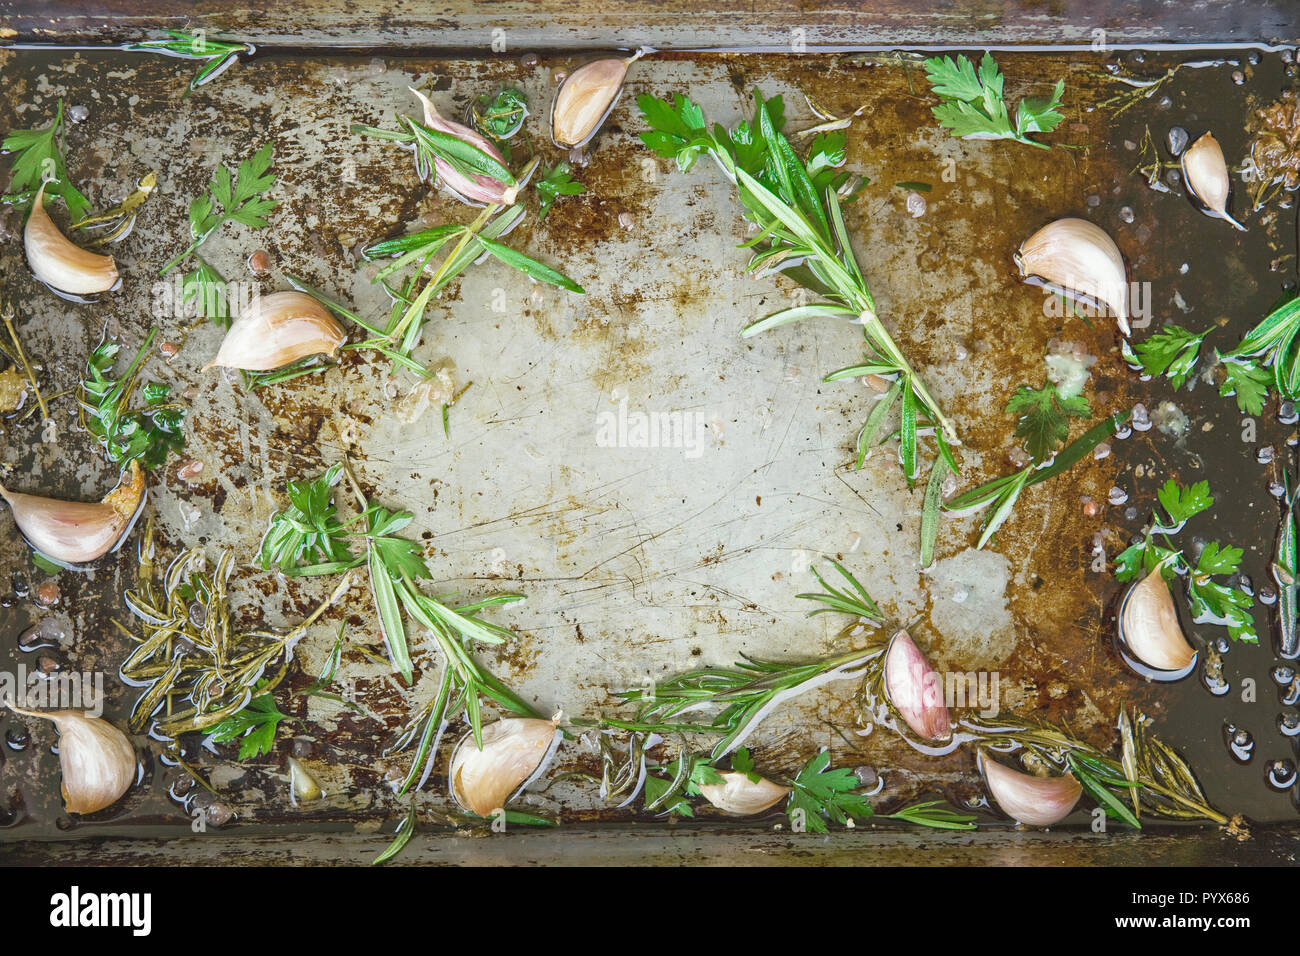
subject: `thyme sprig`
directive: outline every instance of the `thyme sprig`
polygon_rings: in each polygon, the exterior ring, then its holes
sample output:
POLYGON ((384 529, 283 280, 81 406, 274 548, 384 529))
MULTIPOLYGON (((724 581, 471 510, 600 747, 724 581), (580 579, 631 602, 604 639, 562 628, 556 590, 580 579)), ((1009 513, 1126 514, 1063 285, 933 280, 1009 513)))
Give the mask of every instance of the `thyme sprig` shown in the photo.
POLYGON ((741 247, 752 250, 747 270, 754 275, 789 268, 792 277, 829 301, 783 309, 748 326, 742 334, 747 336, 812 317, 833 317, 861 324, 869 352, 864 362, 828 375, 827 381, 875 375, 894 380, 895 386, 873 413, 863 431, 879 426, 896 401, 900 399, 900 461, 909 485, 917 475, 917 441, 922 419, 936 426, 935 437, 940 452, 954 471, 958 469, 950 447, 960 443, 955 426, 942 412, 923 380, 909 363, 880 319, 845 226, 838 190, 846 185, 846 175, 836 168, 844 159, 839 151, 827 156, 833 142, 820 135, 807 159, 801 158, 783 133, 784 119, 781 97, 766 100, 756 90, 754 119, 729 131, 720 125, 708 129, 700 106, 678 93, 668 102, 643 93, 637 102, 651 130, 640 134, 642 141, 659 155, 674 159, 681 171, 688 171, 700 155, 709 155, 737 189, 739 199, 759 231, 741 247))

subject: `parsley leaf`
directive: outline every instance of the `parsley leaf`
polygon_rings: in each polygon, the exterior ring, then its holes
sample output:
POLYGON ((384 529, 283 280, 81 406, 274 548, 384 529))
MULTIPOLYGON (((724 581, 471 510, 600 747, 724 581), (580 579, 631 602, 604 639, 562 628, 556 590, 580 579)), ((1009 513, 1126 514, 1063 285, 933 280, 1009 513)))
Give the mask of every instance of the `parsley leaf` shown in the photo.
POLYGON ((1230 574, 1237 570, 1243 557, 1243 550, 1231 545, 1224 547, 1217 542, 1210 542, 1205 546, 1197 563, 1196 570, 1198 574, 1214 575, 1219 574, 1230 574))
POLYGON ((1006 412, 1019 416, 1015 436, 1026 439, 1029 452, 1036 465, 1048 461, 1055 453, 1058 445, 1065 441, 1069 433, 1069 417, 1087 418, 1091 413, 1087 398, 1081 395, 1066 399, 1061 396, 1055 385, 1049 384, 1037 390, 1022 385, 1006 407, 1006 412))
POLYGON ((273 695, 268 693, 255 697, 242 709, 214 726, 211 733, 211 741, 222 744, 240 738, 240 743, 237 759, 241 761, 273 752, 279 722, 293 719, 282 713, 275 704, 273 695))
POLYGON ((1064 119, 1060 110, 1065 81, 1058 81, 1050 98, 1023 98, 1018 105, 1014 123, 1004 96, 1004 78, 992 56, 986 51, 977 69, 966 56, 930 58, 924 63, 932 90, 943 101, 931 111, 941 125, 957 137, 971 139, 1009 139, 1043 149, 1051 148, 1030 138, 1029 133, 1052 132, 1064 119))
POLYGON ((283 573, 292 576, 329 574, 359 565, 364 559, 356 557, 346 543, 347 525, 338 519, 333 490, 341 478, 342 464, 335 464, 319 478, 311 482, 290 480, 285 487, 291 506, 273 516, 259 548, 259 560, 263 569, 277 568, 283 573))
POLYGON ((62 150, 63 114, 63 103, 60 98, 54 120, 44 129, 12 130, 0 144, 0 150, 12 155, 10 187, 12 192, 4 196, 4 201, 25 204, 31 201, 42 181, 47 180, 46 196, 57 196, 63 199, 69 215, 74 222, 83 218, 90 212, 90 202, 72 183, 67 170, 62 150))
POLYGON ((587 191, 584 185, 573 180, 570 175, 572 168, 568 161, 561 161, 535 185, 540 199, 537 219, 544 219, 555 200, 561 195, 580 195, 587 191))
POLYGON ((1189 519, 1213 506, 1215 499, 1210 493, 1208 481, 1200 481, 1186 488, 1182 487, 1171 478, 1157 491, 1157 498, 1169 518, 1169 525, 1162 524, 1161 530, 1168 532, 1179 529, 1189 519))
POLYGON ((200 256, 195 255, 198 266, 186 275, 182 284, 182 302, 187 303, 194 299, 193 313, 211 320, 223 328, 228 328, 233 317, 227 295, 226 280, 216 269, 200 256))
POLYGON ((1130 350, 1126 339, 1124 343, 1125 358, 1150 376, 1167 375, 1176 390, 1184 385, 1198 361, 1200 347, 1208 332, 1194 333, 1179 325, 1169 325, 1130 350))
POLYGON ((1236 396, 1239 409, 1249 415, 1261 415, 1267 398, 1271 377, 1267 369, 1258 366, 1252 362, 1222 356, 1222 367, 1226 375, 1224 382, 1220 385, 1220 396, 1236 396))
POLYGON ((183 427, 185 412, 181 405, 170 401, 170 386, 155 382, 146 382, 141 390, 146 405, 132 409, 131 400, 138 384, 138 372, 156 332, 151 330, 121 379, 111 377, 121 345, 106 339, 90 354, 78 397, 83 425, 98 439, 112 461, 123 467, 136 460, 146 469, 155 469, 163 464, 169 453, 184 449, 183 427))
POLYGON ((189 209, 190 229, 193 241, 186 249, 163 267, 160 273, 165 275, 227 221, 233 220, 254 229, 264 228, 267 224, 266 216, 278 205, 277 201, 263 198, 277 178, 269 173, 273 156, 273 144, 269 141, 251 157, 241 162, 234 178, 225 166, 218 167, 209 186, 208 193, 194 198, 189 209))
POLYGON ((828 770, 830 751, 823 751, 808 761, 791 783, 792 789, 787 806, 787 812, 793 824, 796 811, 801 811, 802 821, 809 832, 826 833, 828 829, 823 816, 842 826, 849 818, 864 819, 871 817, 874 812, 867 796, 857 792, 861 785, 855 774, 847 768, 828 770))

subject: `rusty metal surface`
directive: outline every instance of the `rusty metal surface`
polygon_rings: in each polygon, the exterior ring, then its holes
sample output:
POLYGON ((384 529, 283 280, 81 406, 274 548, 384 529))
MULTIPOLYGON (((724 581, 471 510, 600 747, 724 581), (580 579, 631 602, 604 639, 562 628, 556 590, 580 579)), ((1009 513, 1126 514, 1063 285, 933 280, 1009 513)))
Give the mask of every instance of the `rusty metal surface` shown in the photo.
POLYGON ((26 39, 65 42, 119 42, 161 27, 202 27, 234 31, 259 43, 487 50, 503 39, 510 50, 607 46, 613 37, 620 46, 650 45, 660 49, 765 48, 788 51, 795 42, 826 46, 949 44, 1093 44, 1100 29, 1110 44, 1137 43, 1288 42, 1300 37, 1300 16, 1289 0, 1229 4, 1180 0, 971 0, 940 4, 898 0, 726 0, 702 4, 691 0, 642 0, 594 5, 583 0, 508 0, 489 3, 445 2, 441 5, 408 0, 384 3, 382 11, 346 0, 290 0, 276 4, 273 17, 258 7, 226 0, 162 0, 143 6, 134 0, 102 0, 96 4, 53 0, 0 0, 0 20, 26 39))
MULTIPOLYGON (((1207 275, 1179 278, 1191 230, 1241 275, 1289 241, 1282 221, 1231 247, 1213 222, 1147 193, 1106 114, 1083 108, 1107 93, 1097 56, 1003 56, 1016 95, 1041 93, 1063 74, 1073 95, 1065 136, 1092 149, 1042 151, 954 141, 932 124, 915 65, 895 57, 661 56, 641 62, 580 178, 590 190, 512 234, 512 243, 579 280, 588 295, 576 298, 490 264, 473 269, 433 308, 417 358, 449 358, 471 388, 452 411, 449 441, 435 411, 410 427, 394 421, 388 373, 352 352, 329 373, 247 395, 233 378, 198 370, 215 353, 221 330, 155 314, 155 272, 187 236, 185 210, 220 161, 231 165, 273 139, 280 205, 263 234, 229 226, 203 250, 223 274, 279 291, 287 270, 377 316, 388 306, 353 249, 418 222, 465 221, 466 210, 419 185, 406 153, 350 134, 352 122, 382 125, 416 105, 405 87, 432 75, 438 101, 457 115, 469 96, 514 83, 544 116, 559 58, 526 68, 514 60, 269 56, 242 65, 183 99, 189 67, 161 57, 1 54, 0 128, 43 123, 60 96, 89 110, 67 135, 71 173, 99 207, 121 198, 149 168, 161 181, 132 237, 115 250, 126 284, 98 306, 72 306, 38 287, 23 267, 18 216, 4 216, 0 262, 26 317, 21 330, 53 393, 73 387, 105 324, 134 348, 152 322, 181 351, 148 367, 190 401, 186 453, 153 478, 150 503, 169 555, 184 543, 236 552, 240 614, 280 625, 298 620, 330 590, 327 582, 288 581, 250 566, 261 534, 288 478, 313 477, 346 452, 379 502, 412 510, 441 591, 521 590, 529 602, 494 614, 521 639, 483 661, 541 709, 588 717, 612 706, 606 692, 745 654, 784 658, 835 651, 837 623, 804 616, 809 560, 828 554, 849 564, 895 622, 910 624, 940 669, 1000 671, 1004 706, 1060 720, 1105 747, 1119 705, 1203 707, 1203 689, 1143 687, 1114 656, 1104 611, 1116 588, 1088 570, 1090 535, 1119 516, 1085 517, 1081 496, 1103 501, 1123 472, 1140 507, 1165 475, 1194 473, 1193 454, 1153 431, 1027 495, 994 550, 972 551, 974 519, 944 522, 935 568, 922 574, 915 559, 922 492, 909 492, 888 449, 852 470, 852 441, 871 399, 861 383, 821 384, 821 375, 860 357, 858 330, 819 321, 741 341, 740 327, 793 301, 793 283, 742 276, 744 224, 719 172, 704 163, 688 176, 649 156, 635 138, 634 95, 689 90, 712 119, 739 118, 750 87, 784 95, 795 128, 812 122, 800 89, 839 113, 869 105, 850 132, 849 161, 873 182, 848 221, 881 312, 961 428, 969 483, 1006 471, 1011 425, 1002 409, 1016 382, 1039 383, 1049 339, 1077 339, 1099 360, 1091 387, 1096 410, 1124 409, 1138 397, 1110 327, 1046 318, 1042 293, 1019 283, 1010 256, 1023 237, 1054 216, 1088 212, 1108 227, 1167 313, 1174 291, 1206 312, 1222 307, 1207 275), (700 449, 601 447, 599 423, 625 403, 630 412, 690 412, 702 423, 700 449), (926 215, 912 219, 897 181, 933 182, 926 215), (259 281, 243 265, 254 249, 268 250, 277 268, 259 281), (176 475, 188 458, 205 463, 193 484, 176 475)), ((354 716, 330 701, 289 699, 294 737, 329 793, 318 805, 289 805, 285 738, 274 755, 237 765, 229 753, 192 752, 247 833, 388 829, 401 810, 384 783, 405 770, 410 755, 379 756, 390 734, 435 688, 437 657, 422 648, 412 690, 350 646, 341 671, 367 712, 354 716)), ((848 765, 871 763, 886 772, 886 802, 937 788, 960 801, 978 790, 969 753, 928 759, 880 732, 862 737, 848 686, 825 690, 771 720, 754 740, 774 768, 790 771, 822 745, 848 765)), ((152 760, 144 785, 104 816, 75 822, 62 814, 47 733, 21 752, 5 747, 0 782, 22 805, 21 823, 0 831, 0 843, 190 830, 185 810, 166 795, 175 773, 152 760)), ((47 612, 23 602, 0 611, 0 665, 17 667, 16 637, 32 620, 51 620, 68 666, 114 674, 124 646, 111 624, 134 569, 129 550, 94 578, 60 574, 61 604, 47 612)), ((5 430, 3 479, 9 488, 69 497, 99 497, 111 483, 110 468, 75 428, 63 397, 59 441, 44 444, 32 423, 5 430)), ((525 801, 575 820, 618 820, 589 786, 564 782, 525 801)), ((337 612, 304 640, 290 689, 309 684, 333 643, 337 612)), ((359 583, 344 604, 350 640, 383 654, 369 599, 359 583)), ((1212 718, 1163 728, 1174 746, 1211 752, 1220 724, 1212 718)), ((1207 793, 1219 803, 1262 786, 1255 769, 1206 776, 1207 793)), ((0 580, 33 571, 5 515, 0 580)), ((1238 527, 1262 562, 1274 517, 1260 506, 1238 527)), ((1227 402, 1197 395, 1193 427, 1233 419, 1227 402)), ((1244 326, 1271 297, 1261 288, 1234 304, 1231 320, 1244 326)), ((121 717, 135 695, 110 678, 110 715, 121 717)), ((589 767, 576 743, 562 750, 561 768, 589 767)), ((1205 82, 1233 94, 1227 65, 1205 82)), ((437 774, 425 799, 446 804, 437 774)), ((1280 794, 1263 815, 1287 819, 1280 794)), ((1245 135, 1225 131, 1225 147, 1240 150, 1245 135)))

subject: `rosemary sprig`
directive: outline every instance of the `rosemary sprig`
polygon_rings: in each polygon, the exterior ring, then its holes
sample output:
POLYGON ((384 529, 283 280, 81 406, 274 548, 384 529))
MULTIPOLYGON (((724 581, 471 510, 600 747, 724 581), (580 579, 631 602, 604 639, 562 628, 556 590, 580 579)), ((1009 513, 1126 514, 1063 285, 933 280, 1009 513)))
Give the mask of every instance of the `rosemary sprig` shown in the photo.
POLYGON ((399 791, 406 792, 430 765, 443 729, 463 710, 478 742, 482 737, 481 703, 484 698, 519 716, 541 716, 473 657, 475 644, 500 644, 517 635, 505 627, 481 619, 480 614, 491 608, 524 600, 522 594, 504 593, 457 606, 422 593, 415 582, 433 577, 417 543, 397 535, 414 517, 409 511, 391 511, 368 500, 345 463, 339 463, 311 483, 294 482, 289 485, 290 508, 273 515, 259 553, 263 568, 277 567, 288 575, 310 576, 335 574, 365 565, 369 574, 370 589, 392 664, 409 685, 415 674, 407 639, 405 617, 428 629, 443 655, 443 670, 438 693, 403 730, 391 752, 404 748, 420 737, 415 763, 399 791), (358 512, 347 521, 339 520, 333 490, 345 474, 357 500, 358 512), (364 545, 364 554, 354 553, 349 542, 355 539, 364 545))
POLYGON ((950 446, 960 444, 954 424, 945 415, 883 325, 851 246, 837 191, 844 183, 822 151, 802 160, 783 133, 783 109, 779 96, 767 101, 756 91, 753 123, 742 122, 731 132, 716 124, 710 131, 698 106, 678 93, 668 102, 643 93, 637 102, 651 130, 640 134, 644 143, 661 156, 674 159, 681 170, 688 171, 701 153, 711 157, 736 187, 747 217, 757 225, 758 233, 741 247, 752 249, 748 270, 751 274, 796 267, 791 276, 830 301, 784 309, 750 325, 742 334, 749 336, 785 324, 823 315, 861 323, 869 351, 864 363, 828 375, 826 382, 870 374, 893 379, 901 395, 900 460, 909 485, 916 477, 918 422, 923 418, 937 426, 935 436, 939 451, 956 471, 950 446))
POLYGON ((225 166, 218 166, 206 194, 196 197, 191 203, 188 214, 192 241, 184 250, 162 267, 159 275, 165 275, 200 246, 227 221, 236 221, 257 230, 267 226, 266 216, 278 205, 277 201, 265 198, 265 194, 275 182, 276 177, 269 172, 273 157, 273 143, 268 142, 251 157, 241 162, 234 177, 225 166))
POLYGON ((1278 587, 1277 617, 1278 621, 1278 654, 1285 659, 1291 660, 1300 655, 1300 622, 1297 618, 1300 605, 1297 598, 1300 581, 1300 538, 1297 534, 1296 505, 1296 492, 1290 486, 1291 479, 1288 473, 1285 480, 1286 492, 1271 572, 1278 587))
POLYGON ((187 732, 208 730, 244 710, 254 697, 272 693, 286 676, 296 646, 311 625, 349 589, 351 577, 345 577, 326 600, 296 627, 283 634, 263 629, 239 630, 232 626, 228 590, 235 559, 226 551, 209 571, 201 549, 190 549, 178 555, 163 573, 160 591, 153 576, 153 526, 150 520, 141 544, 136 587, 125 592, 124 601, 140 626, 139 634, 119 622, 114 623, 137 644, 118 669, 124 682, 143 689, 132 710, 130 724, 137 732, 149 725, 159 736, 171 738, 187 732))
POLYGON ((138 461, 145 469, 156 469, 164 463, 170 452, 183 450, 185 442, 182 430, 185 416, 184 406, 170 400, 170 386, 157 382, 138 383, 139 371, 157 330, 151 329, 121 379, 112 378, 113 367, 121 346, 106 339, 91 353, 78 395, 80 421, 105 449, 110 460, 124 468, 132 461, 138 461), (138 385, 145 401, 144 407, 131 408, 131 400, 138 385))
POLYGON ((1219 356, 1228 377, 1220 389, 1222 395, 1237 394, 1239 406, 1251 414, 1260 414, 1268 390, 1266 368, 1272 367, 1272 384, 1283 398, 1293 401, 1300 397, 1300 294, 1277 307, 1243 338, 1236 348, 1219 356))
POLYGON ((163 29, 170 39, 140 41, 126 45, 123 49, 132 52, 150 52, 178 58, 204 61, 207 63, 190 82, 186 95, 214 79, 236 62, 243 55, 252 55, 257 50, 253 44, 244 42, 228 42, 209 38, 204 30, 195 31, 163 29))
POLYGON ((1098 804, 1111 816, 1140 828, 1140 813, 1175 819, 1205 819, 1222 825, 1229 819, 1210 805, 1187 762, 1149 730, 1150 721, 1144 715, 1121 712, 1118 723, 1121 741, 1121 758, 1115 759, 1046 722, 1007 714, 989 720, 972 714, 961 722, 980 742, 998 749, 1022 749, 1056 770, 1072 772, 1098 804), (1128 800, 1132 813, 1122 806, 1128 800))
POLYGON ((984 520, 977 548, 983 548, 1010 515, 1021 494, 1025 489, 1059 475, 1081 460, 1098 445, 1115 434, 1128 420, 1131 413, 1126 411, 1111 415, 1087 431, 1064 448, 1049 462, 1037 465, 1031 464, 1020 470, 993 480, 955 497, 942 506, 946 512, 957 515, 992 506, 984 520))

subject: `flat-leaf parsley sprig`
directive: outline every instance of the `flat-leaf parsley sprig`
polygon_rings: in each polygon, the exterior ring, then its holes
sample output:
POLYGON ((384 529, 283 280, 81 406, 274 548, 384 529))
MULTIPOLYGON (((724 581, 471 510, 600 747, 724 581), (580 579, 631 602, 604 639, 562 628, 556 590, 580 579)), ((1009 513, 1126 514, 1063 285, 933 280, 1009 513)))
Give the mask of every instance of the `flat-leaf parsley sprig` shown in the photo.
POLYGON ((63 102, 61 98, 57 105, 55 117, 47 127, 27 130, 12 130, 0 144, 0 151, 11 156, 10 192, 4 195, 3 203, 24 204, 30 203, 42 181, 47 181, 45 194, 47 198, 57 196, 63 199, 73 221, 84 218, 90 212, 90 203, 71 181, 64 158, 64 123, 63 102))
POLYGON ((1014 121, 1004 95, 1004 77, 992 56, 986 52, 977 68, 965 55, 936 57, 926 60, 925 67, 932 90, 943 101, 931 109, 939 123, 957 137, 968 139, 1008 139, 1042 149, 1050 147, 1031 138, 1029 134, 1054 130, 1064 119, 1061 109, 1064 80, 1058 81, 1050 98, 1023 98, 1017 106, 1014 121))
POLYGON ((257 230, 267 226, 267 216, 278 205, 277 201, 265 198, 265 194, 277 180, 270 172, 273 158, 273 143, 267 142, 251 157, 242 161, 234 177, 224 165, 218 167, 206 193, 195 198, 191 203, 188 213, 192 242, 161 269, 160 274, 165 275, 200 246, 227 221, 236 221, 257 230))
MULTIPOLYGON (((939 451, 957 471, 950 446, 960 444, 955 425, 943 413, 919 374, 914 370, 884 326, 855 255, 842 214, 839 190, 848 187, 847 174, 837 168, 845 159, 839 143, 842 133, 817 137, 807 158, 801 158, 782 131, 785 123, 781 97, 766 100, 756 90, 754 119, 729 130, 716 123, 710 130, 698 105, 678 93, 668 102, 643 93, 637 102, 650 129, 639 136, 658 155, 674 159, 681 170, 688 171, 700 155, 709 155, 735 185, 747 216, 759 229, 742 247, 752 250, 747 269, 752 275, 790 268, 792 277, 829 301, 784 309, 748 326, 743 333, 746 337, 781 325, 815 317, 833 317, 860 323, 870 351, 863 363, 826 376, 828 382, 873 374, 893 381, 893 388, 882 405, 886 413, 898 402, 901 419, 899 430, 900 462, 909 484, 917 476, 917 439, 926 428, 933 428, 939 451)), ((882 424, 883 414, 869 418, 868 428, 882 424)))
POLYGON ((1244 552, 1241 548, 1210 541, 1193 557, 1174 547, 1173 536, 1180 532, 1190 519, 1212 507, 1215 501, 1206 480, 1184 487, 1170 478, 1157 492, 1159 508, 1155 509, 1140 539, 1115 558, 1115 577, 1122 582, 1131 581, 1158 568, 1168 582, 1176 576, 1185 576, 1185 589, 1196 623, 1214 623, 1227 627, 1231 639, 1257 644, 1258 638, 1252 614, 1253 598, 1245 588, 1214 581, 1215 577, 1231 576, 1238 573, 1244 552))

